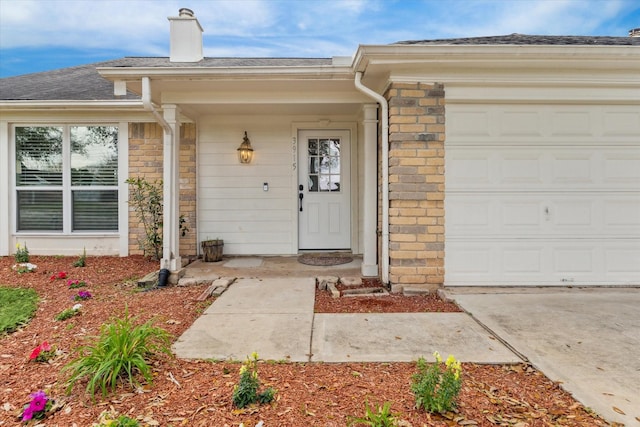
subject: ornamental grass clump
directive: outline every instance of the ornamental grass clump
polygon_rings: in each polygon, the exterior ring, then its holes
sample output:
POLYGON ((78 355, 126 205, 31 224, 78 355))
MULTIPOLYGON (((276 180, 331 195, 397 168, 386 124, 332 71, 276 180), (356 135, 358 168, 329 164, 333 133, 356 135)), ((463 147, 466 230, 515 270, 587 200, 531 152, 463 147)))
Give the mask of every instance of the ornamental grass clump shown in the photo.
POLYGON ((234 387, 233 396, 233 404, 237 407, 241 409, 255 403, 264 404, 269 403, 273 400, 276 391, 272 388, 268 388, 258 394, 260 383, 257 370, 258 355, 255 351, 243 364, 240 370, 240 379, 238 384, 234 387))
POLYGON ((136 318, 130 317, 126 309, 124 315, 120 318, 113 318, 108 322, 102 325, 100 335, 94 338, 94 342, 81 346, 76 350, 79 356, 64 367, 62 371, 70 371, 70 376, 67 381, 67 394, 71 391, 77 382, 87 380, 86 391, 94 398, 98 389, 105 397, 109 391, 114 392, 119 382, 127 382, 133 390, 141 385, 136 376, 140 375, 148 383, 152 383, 152 372, 149 364, 150 358, 159 353, 170 355, 170 335, 163 329, 153 326, 152 321, 136 325, 136 318))
POLYGON ((418 373, 414 374, 411 389, 416 398, 416 407, 432 413, 441 413, 453 410, 456 406, 456 399, 461 388, 461 364, 451 354, 446 360, 443 365, 442 359, 439 353, 435 351, 434 356, 437 362, 428 366, 422 356, 417 362, 418 373))

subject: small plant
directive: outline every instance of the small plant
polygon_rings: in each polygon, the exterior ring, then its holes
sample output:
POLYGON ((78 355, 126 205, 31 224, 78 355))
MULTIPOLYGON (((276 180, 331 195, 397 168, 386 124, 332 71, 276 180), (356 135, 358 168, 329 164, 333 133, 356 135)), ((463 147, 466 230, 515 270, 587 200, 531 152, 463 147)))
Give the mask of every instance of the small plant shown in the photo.
POLYGON ((376 407, 375 410, 365 401, 365 416, 360 418, 354 417, 348 417, 348 426, 352 426, 363 425, 373 427, 393 427, 397 425, 397 420, 395 415, 391 413, 391 402, 386 402, 380 407, 376 407))
POLYGON ((54 273, 54 274, 50 276, 50 281, 58 280, 59 279, 63 279, 67 278, 67 273, 63 271, 59 271, 61 272, 54 273))
POLYGON ((83 248, 83 252, 82 254, 73 264, 74 267, 85 267, 86 265, 86 248, 83 248))
POLYGON ((144 238, 139 239, 139 244, 145 255, 157 260, 162 259, 163 243, 162 239, 163 213, 162 181, 149 182, 145 178, 139 177, 135 178, 130 178, 125 181, 130 187, 130 202, 136 211, 138 219, 142 225, 144 230, 144 238))
POLYGON ((99 424, 93 424, 94 427, 139 427, 140 425, 138 421, 129 417, 125 415, 118 415, 113 411, 103 411, 100 415, 98 420, 99 424))
POLYGON ((63 321, 73 317, 80 314, 80 309, 81 311, 82 305, 80 304, 76 304, 71 308, 69 308, 64 310, 58 314, 53 318, 57 321, 63 321))
POLYGON ((77 301, 83 301, 92 298, 92 294, 88 291, 81 290, 74 296, 74 300, 77 301))
POLYGON ((87 285, 87 284, 84 280, 80 280, 76 279, 75 280, 69 279, 67 282, 68 288, 71 289, 75 289, 88 286, 87 285))
POLYGON ((33 272, 37 269, 37 265, 30 263, 26 262, 28 263, 21 263, 13 265, 12 269, 16 271, 19 274, 21 274, 33 272))
POLYGON ((434 413, 440 413, 453 410, 456 406, 456 399, 461 388, 461 381, 460 377, 461 369, 461 364, 451 354, 446 360, 443 365, 442 359, 439 353, 435 351, 434 356, 437 362, 428 366, 422 356, 417 362, 418 373, 414 374, 411 389, 416 398, 416 407, 434 413))
POLYGON ((104 397, 108 391, 114 391, 119 381, 127 381, 133 389, 140 385, 135 375, 140 374, 148 383, 152 383, 152 372, 148 362, 149 358, 158 353, 171 354, 169 347, 170 341, 170 336, 165 330, 153 326, 151 321, 138 325, 134 324, 136 319, 129 316, 127 308, 122 318, 114 318, 102 325, 100 335, 94 338, 94 342, 80 347, 76 350, 80 355, 62 369, 71 373, 67 383, 67 392, 70 393, 75 384, 81 380, 88 379, 86 390, 93 398, 99 389, 104 397))
POLYGON ((14 255, 14 256, 16 263, 28 263, 29 261, 29 252, 26 243, 22 247, 19 242, 16 245, 16 251, 14 255))
POLYGON ((255 351, 243 364, 240 369, 240 379, 238 384, 234 387, 233 396, 233 404, 237 407, 242 409, 252 404, 257 403, 264 404, 269 403, 273 400, 276 391, 272 388, 268 388, 259 394, 258 392, 260 385, 257 369, 258 355, 255 351))
POLYGON ((40 420, 45 418, 47 412, 50 411, 53 405, 53 401, 48 397, 44 391, 41 390, 32 394, 30 403, 24 407, 22 415, 22 421, 28 422, 33 419, 40 420))
POLYGON ((35 348, 29 356, 29 360, 33 360, 36 362, 47 362, 56 355, 56 350, 46 341, 35 348))

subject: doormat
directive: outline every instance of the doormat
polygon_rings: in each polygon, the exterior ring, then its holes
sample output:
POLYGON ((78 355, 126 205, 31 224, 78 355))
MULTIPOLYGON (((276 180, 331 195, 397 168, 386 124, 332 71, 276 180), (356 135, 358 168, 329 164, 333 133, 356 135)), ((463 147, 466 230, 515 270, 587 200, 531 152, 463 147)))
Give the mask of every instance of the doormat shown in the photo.
POLYGON ((298 261, 303 264, 309 265, 320 266, 331 266, 349 263, 353 261, 353 258, 350 256, 345 254, 327 253, 306 253, 298 257, 298 261))

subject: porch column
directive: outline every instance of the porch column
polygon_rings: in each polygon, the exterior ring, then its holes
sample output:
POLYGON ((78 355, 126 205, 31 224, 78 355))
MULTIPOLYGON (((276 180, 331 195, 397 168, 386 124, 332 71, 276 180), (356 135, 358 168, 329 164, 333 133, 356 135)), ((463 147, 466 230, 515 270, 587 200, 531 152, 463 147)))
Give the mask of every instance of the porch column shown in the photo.
POLYGON ((179 134, 179 126, 177 106, 173 104, 166 104, 162 106, 164 119, 172 130, 171 132, 164 131, 163 160, 163 251, 162 268, 166 268, 172 271, 176 271, 182 267, 179 251, 179 163, 179 145, 180 141, 179 134))
POLYGON ((362 275, 366 277, 378 276, 377 252, 378 248, 377 239, 377 170, 378 108, 377 104, 366 104, 364 107, 364 131, 363 135, 364 143, 364 185, 362 210, 363 216, 363 260, 361 268, 362 275))

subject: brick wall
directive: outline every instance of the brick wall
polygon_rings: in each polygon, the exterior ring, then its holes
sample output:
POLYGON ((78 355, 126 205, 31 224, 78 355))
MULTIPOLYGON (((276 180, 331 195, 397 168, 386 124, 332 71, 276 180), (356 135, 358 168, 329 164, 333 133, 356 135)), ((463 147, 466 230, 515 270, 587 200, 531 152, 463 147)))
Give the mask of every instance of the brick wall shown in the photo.
POLYGON ((389 227, 390 239, 390 279, 393 289, 398 291, 405 287, 435 289, 444 283, 444 166, 445 110, 444 88, 442 84, 406 83, 393 83, 385 95, 389 102, 389 187, 390 209, 389 227))
MULTIPOLYGON (((185 216, 189 230, 185 236, 180 238, 180 253, 182 257, 196 255, 196 161, 195 157, 196 149, 196 129, 195 124, 182 124, 180 130, 180 214, 185 216)), ((129 128, 129 177, 143 177, 151 182, 163 179, 163 131, 160 125, 153 123, 130 123, 129 128)), ((129 254, 142 254, 138 241, 144 237, 144 230, 137 218, 133 208, 129 206, 129 254)))
POLYGON ((187 221, 186 224, 189 230, 184 237, 180 237, 180 244, 179 249, 182 257, 191 256, 195 257, 197 254, 197 244, 196 221, 197 217, 196 194, 196 181, 197 177, 196 162, 196 125, 192 123, 186 123, 181 125, 180 132, 180 162, 179 166, 180 194, 179 208, 180 214, 184 216, 187 221))

